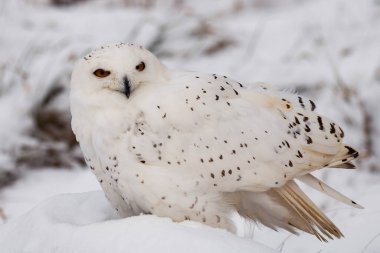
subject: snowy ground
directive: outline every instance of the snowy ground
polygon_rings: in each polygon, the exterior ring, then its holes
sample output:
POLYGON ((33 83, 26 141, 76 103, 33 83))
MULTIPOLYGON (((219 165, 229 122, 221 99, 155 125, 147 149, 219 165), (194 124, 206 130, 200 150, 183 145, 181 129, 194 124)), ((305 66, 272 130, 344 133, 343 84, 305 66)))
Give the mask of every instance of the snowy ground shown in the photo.
POLYGON ((172 244, 179 251, 189 249, 189 243, 198 251, 249 251, 250 247, 258 252, 265 252, 261 243, 282 252, 380 252, 380 187, 377 183, 380 178, 380 117, 377 107, 380 91, 380 2, 375 0, 271 1, 254 0, 250 1, 146 1, 142 4, 128 0, 92 1, 67 7, 53 7, 44 1, 30 0, 19 1, 3 0, 0 4, 0 138, 0 252, 22 252, 23 246, 28 245, 29 252, 39 252, 38 247, 54 248, 59 244, 66 244, 59 252, 74 252, 71 247, 77 246, 77 252, 96 252, 89 249, 103 249, 102 241, 92 242, 91 235, 97 238, 107 235, 101 228, 113 235, 113 253, 125 248, 135 252, 160 251, 167 252, 172 244), (67 95, 70 73, 76 59, 94 47, 116 41, 137 42, 152 50, 168 67, 223 74, 245 82, 265 81, 286 89, 294 90, 315 100, 321 113, 328 115, 342 125, 345 130, 348 142, 360 150, 361 158, 357 164, 360 170, 352 171, 333 170, 318 173, 319 177, 365 206, 366 210, 353 210, 312 191, 313 198, 341 228, 346 238, 323 244, 305 233, 298 237, 282 231, 278 233, 260 226, 253 229, 253 238, 240 238, 219 230, 209 229, 193 223, 174 224, 167 220, 151 216, 116 221, 100 193, 94 193, 54 197, 27 214, 23 214, 47 198, 62 193, 80 193, 99 189, 96 180, 82 165, 80 152, 74 142, 69 128, 68 99, 67 95), (77 220, 67 215, 77 210, 81 215, 77 220), (59 234, 59 239, 54 240, 50 234, 59 234), (148 236, 155 240, 147 244, 148 236), (56 219, 66 213, 63 220, 56 219), (77 238, 83 238, 83 244, 79 242, 77 238), (63 210, 54 212, 55 207, 63 210))
POLYGON ((253 252, 272 253, 276 252, 252 240, 237 237, 225 231, 213 229, 194 222, 173 223, 169 218, 160 218, 149 215, 139 216, 118 220, 114 210, 109 205, 101 190, 96 192, 62 195, 52 198, 38 206, 27 214, 11 222, 0 231, 0 243, 2 252, 60 252, 64 253, 69 252, 154 252, 253 252), (18 243, 8 243, 13 241, 18 243))

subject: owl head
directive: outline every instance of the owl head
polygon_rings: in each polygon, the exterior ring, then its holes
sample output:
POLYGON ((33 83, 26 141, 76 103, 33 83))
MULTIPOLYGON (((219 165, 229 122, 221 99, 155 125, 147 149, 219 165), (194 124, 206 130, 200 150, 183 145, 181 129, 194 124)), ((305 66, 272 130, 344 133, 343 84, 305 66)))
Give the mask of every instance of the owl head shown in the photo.
POLYGON ((72 92, 78 92, 84 95, 89 95, 103 90, 109 92, 114 92, 118 94, 122 94, 129 98, 136 89, 146 84, 158 83, 166 78, 167 72, 166 68, 152 53, 140 46, 129 44, 119 43, 102 47, 93 51, 78 61, 74 68, 71 79, 71 86, 72 92))

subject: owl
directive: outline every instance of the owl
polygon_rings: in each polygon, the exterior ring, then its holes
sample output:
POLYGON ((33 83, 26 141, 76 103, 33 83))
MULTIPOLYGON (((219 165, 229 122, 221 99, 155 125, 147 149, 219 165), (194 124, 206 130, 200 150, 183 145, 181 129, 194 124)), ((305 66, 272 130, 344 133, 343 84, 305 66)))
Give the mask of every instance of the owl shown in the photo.
POLYGON ((177 222, 191 220, 236 233, 236 227, 230 216, 236 212, 246 218, 274 229, 282 228, 294 233, 301 230, 312 234, 322 241, 341 237, 342 233, 324 213, 315 205, 296 184, 300 181, 340 201, 357 208, 362 207, 333 189, 312 175, 313 171, 325 168, 353 168, 352 160, 358 157, 358 152, 343 142, 344 132, 336 123, 317 113, 315 103, 304 97, 279 91, 266 84, 247 85, 222 75, 172 70, 163 65, 152 53, 140 46, 120 43, 99 48, 78 61, 72 73, 70 99, 72 118, 72 128, 84 154, 85 161, 97 178, 110 203, 123 218, 141 213, 167 217, 177 222))

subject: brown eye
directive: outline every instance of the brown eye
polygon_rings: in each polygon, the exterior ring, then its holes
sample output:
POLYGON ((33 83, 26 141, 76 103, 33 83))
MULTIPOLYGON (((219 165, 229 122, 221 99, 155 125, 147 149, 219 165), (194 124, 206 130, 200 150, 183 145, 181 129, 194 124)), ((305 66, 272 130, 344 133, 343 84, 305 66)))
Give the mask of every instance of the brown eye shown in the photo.
POLYGON ((101 78, 108 77, 106 76, 110 75, 111 72, 103 69, 98 69, 94 71, 93 74, 98 77, 101 78))
POLYGON ((137 70, 140 72, 144 70, 145 68, 145 63, 143 62, 139 63, 141 64, 136 65, 135 69, 136 67, 136 71, 137 70))

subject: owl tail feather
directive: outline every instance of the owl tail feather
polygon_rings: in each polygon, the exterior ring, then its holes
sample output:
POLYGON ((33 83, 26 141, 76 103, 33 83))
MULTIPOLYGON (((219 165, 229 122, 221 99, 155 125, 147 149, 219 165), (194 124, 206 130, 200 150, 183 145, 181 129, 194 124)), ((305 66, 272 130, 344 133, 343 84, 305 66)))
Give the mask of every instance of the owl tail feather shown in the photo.
POLYGON ((329 163, 324 166, 326 167, 335 168, 339 168, 352 169, 356 167, 351 163, 350 162, 359 156, 359 152, 357 151, 353 148, 347 145, 342 145, 341 149, 329 163))
POLYGON ((363 207, 334 189, 317 178, 310 174, 306 174, 306 175, 296 178, 305 184, 315 189, 316 190, 326 194, 327 195, 341 202, 353 207, 363 209, 363 207))
POLYGON ((233 196, 228 196, 229 200, 233 200, 237 210, 242 216, 263 224, 275 230, 279 227, 287 230, 298 235, 296 228, 314 235, 321 241, 327 241, 327 239, 339 238, 344 237, 342 233, 333 223, 306 195, 292 179, 283 186, 279 188, 273 188, 264 192, 255 192, 247 191, 235 192, 233 196))
POLYGON ((309 230, 308 232, 315 235, 319 240, 323 241, 327 241, 326 237, 333 240, 333 236, 337 238, 344 237, 340 230, 336 227, 330 219, 326 216, 323 213, 306 195, 298 186, 294 181, 290 181, 282 187, 275 190, 288 204, 291 207, 294 214, 292 215, 298 216, 299 219, 305 223, 309 230))

